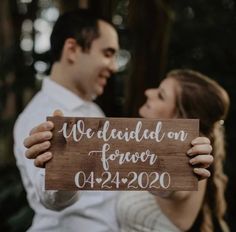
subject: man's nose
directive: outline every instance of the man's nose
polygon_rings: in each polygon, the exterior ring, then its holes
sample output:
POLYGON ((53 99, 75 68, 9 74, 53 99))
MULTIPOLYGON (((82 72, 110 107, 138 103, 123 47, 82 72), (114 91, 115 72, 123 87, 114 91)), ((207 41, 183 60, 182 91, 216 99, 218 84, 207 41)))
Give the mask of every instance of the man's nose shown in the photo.
POLYGON ((112 73, 114 73, 118 71, 118 63, 117 59, 113 58, 110 60, 109 68, 112 73))

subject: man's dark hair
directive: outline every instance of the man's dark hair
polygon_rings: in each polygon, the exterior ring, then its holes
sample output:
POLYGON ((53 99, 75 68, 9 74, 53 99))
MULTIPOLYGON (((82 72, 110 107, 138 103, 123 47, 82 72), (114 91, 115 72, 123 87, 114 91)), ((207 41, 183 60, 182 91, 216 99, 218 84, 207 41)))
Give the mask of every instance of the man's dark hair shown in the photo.
POLYGON ((98 23, 99 18, 92 15, 90 11, 86 10, 77 10, 75 11, 67 12, 60 16, 56 22, 53 29, 50 39, 51 47, 51 55, 52 63, 60 60, 63 47, 66 39, 70 38, 74 38, 80 46, 84 52, 89 51, 89 50, 94 39, 98 38, 100 36, 99 32, 98 23))

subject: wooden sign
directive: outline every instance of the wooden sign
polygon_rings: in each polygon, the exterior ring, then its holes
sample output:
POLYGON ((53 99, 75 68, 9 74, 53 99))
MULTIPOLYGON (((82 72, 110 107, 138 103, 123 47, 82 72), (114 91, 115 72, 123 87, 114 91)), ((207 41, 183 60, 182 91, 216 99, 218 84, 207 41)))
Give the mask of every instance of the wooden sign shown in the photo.
POLYGON ((55 125, 50 151, 53 153, 53 158, 46 166, 46 172, 45 189, 50 190, 146 190, 152 191, 161 190, 197 190, 197 179, 193 172, 192 168, 189 164, 189 158, 186 154, 187 150, 191 147, 190 142, 199 135, 199 121, 194 119, 159 120, 155 119, 127 118, 84 118, 62 117, 48 117, 47 120, 52 121, 55 125))

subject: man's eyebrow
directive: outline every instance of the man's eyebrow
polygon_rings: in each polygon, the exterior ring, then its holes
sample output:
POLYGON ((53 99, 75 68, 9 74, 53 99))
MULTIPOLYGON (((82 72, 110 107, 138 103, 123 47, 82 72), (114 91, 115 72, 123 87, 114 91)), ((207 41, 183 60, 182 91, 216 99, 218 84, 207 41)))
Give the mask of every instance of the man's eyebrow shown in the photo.
POLYGON ((113 54, 114 54, 118 51, 116 49, 112 48, 106 48, 102 50, 105 52, 109 52, 113 54))

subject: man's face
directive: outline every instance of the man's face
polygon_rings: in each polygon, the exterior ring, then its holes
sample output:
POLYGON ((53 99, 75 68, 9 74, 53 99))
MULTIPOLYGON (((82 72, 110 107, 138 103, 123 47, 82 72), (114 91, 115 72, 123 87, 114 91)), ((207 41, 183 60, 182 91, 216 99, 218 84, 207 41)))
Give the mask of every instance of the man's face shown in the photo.
POLYGON ((75 69, 76 75, 74 75, 74 82, 81 97, 87 100, 91 100, 103 93, 105 85, 107 84, 107 80, 113 73, 117 71, 116 54, 119 48, 117 32, 115 30, 112 26, 105 22, 100 20, 98 24, 100 36, 92 42, 89 52, 83 52, 81 49, 76 60, 75 69))

